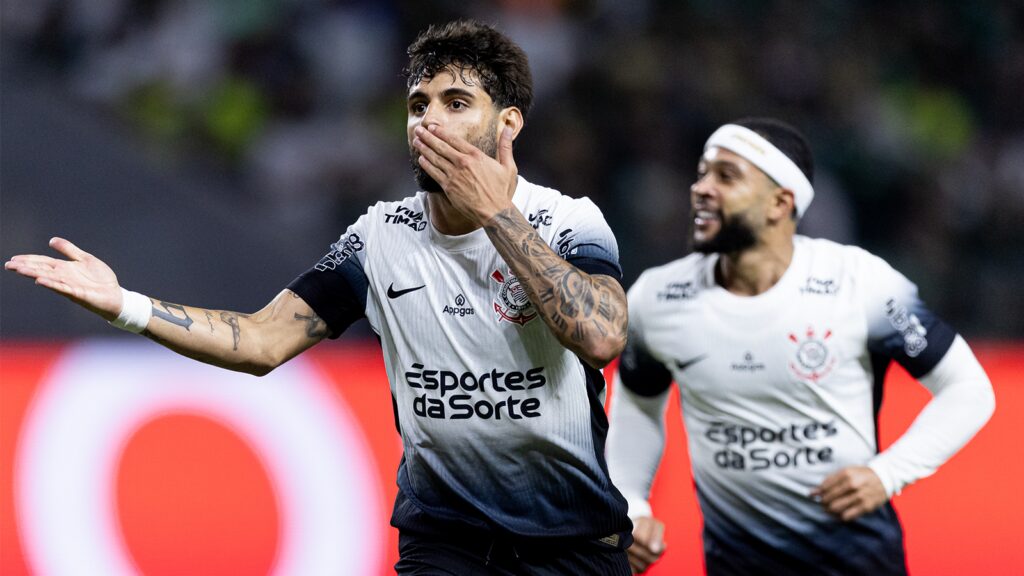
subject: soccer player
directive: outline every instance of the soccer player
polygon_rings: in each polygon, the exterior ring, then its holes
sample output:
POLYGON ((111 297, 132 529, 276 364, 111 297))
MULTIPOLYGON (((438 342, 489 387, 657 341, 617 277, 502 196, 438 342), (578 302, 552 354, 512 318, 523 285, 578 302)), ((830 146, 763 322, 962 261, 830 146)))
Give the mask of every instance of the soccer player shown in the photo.
POLYGON ((858 248, 795 235, 796 224, 812 202, 812 157, 804 138, 790 125, 771 119, 751 119, 721 126, 707 140, 691 190, 694 254, 644 272, 629 291, 630 337, 622 358, 612 405, 608 460, 612 478, 628 500, 635 541, 629 551, 632 568, 640 574, 664 552, 663 524, 654 517, 647 499, 664 443, 663 414, 671 381, 678 382, 698 500, 703 514, 705 562, 708 574, 893 575, 906 573, 901 526, 888 500, 909 484, 934 472, 983 426, 995 407, 990 382, 962 337, 922 305, 915 285, 880 259, 858 248), (879 453, 876 424, 885 370, 892 360, 902 365, 934 395, 903 437, 879 453))
POLYGON ((68 260, 31 255, 13 257, 5 266, 124 327, 189 357, 231 369, 262 375, 326 337, 336 338, 355 320, 366 317, 381 342, 404 453, 398 472, 399 489, 391 521, 400 531, 398 574, 630 574, 625 549, 632 540, 625 500, 611 484, 603 454, 607 425, 603 409, 604 382, 599 369, 619 354, 625 344, 627 315, 616 241, 597 207, 588 199, 572 199, 518 177, 511 148, 532 102, 532 82, 526 56, 516 44, 492 28, 475 22, 461 21, 427 29, 409 46, 407 132, 415 178, 422 191, 400 201, 376 203, 341 235, 326 254, 261 310, 252 315, 180 305, 125 291, 105 263, 60 238, 50 244, 68 260))

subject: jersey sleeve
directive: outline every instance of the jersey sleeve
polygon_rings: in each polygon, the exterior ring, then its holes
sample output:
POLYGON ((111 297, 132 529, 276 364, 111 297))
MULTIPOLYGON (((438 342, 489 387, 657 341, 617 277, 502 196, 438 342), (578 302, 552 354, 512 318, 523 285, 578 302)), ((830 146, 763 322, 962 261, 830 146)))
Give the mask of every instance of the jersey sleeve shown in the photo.
POLYGON ((630 331, 626 347, 620 358, 619 368, 614 379, 615 386, 609 413, 609 432, 607 442, 607 460, 612 480, 627 500, 630 519, 653 515, 648 500, 651 486, 662 456, 665 439, 664 415, 668 400, 668 390, 672 380, 670 372, 646 350, 643 341, 642 304, 639 300, 643 289, 644 275, 628 292, 630 319, 630 331))
POLYGON ((607 275, 621 281, 622 273, 616 239, 598 207, 590 199, 569 199, 568 214, 560 222, 550 243, 551 248, 564 259, 586 273, 607 275))
POLYGON ((364 267, 366 257, 368 217, 364 215, 345 231, 338 240, 331 245, 328 253, 286 287, 301 297, 327 325, 330 331, 329 338, 337 338, 355 321, 365 316, 368 288, 369 284, 364 267))
POLYGON ((644 397, 655 397, 665 392, 671 384, 672 378, 671 372, 649 352, 644 342, 643 321, 645 275, 641 277, 628 291, 627 296, 629 315, 629 331, 626 345, 620 356, 619 377, 623 385, 637 395, 644 397))
POLYGON ((919 296, 917 286, 878 257, 862 252, 863 257, 860 278, 867 282, 865 303, 868 323, 868 347, 871 352, 891 359, 899 363, 914 377, 918 378, 930 372, 946 354, 954 340, 956 333, 953 329, 924 305, 919 296))

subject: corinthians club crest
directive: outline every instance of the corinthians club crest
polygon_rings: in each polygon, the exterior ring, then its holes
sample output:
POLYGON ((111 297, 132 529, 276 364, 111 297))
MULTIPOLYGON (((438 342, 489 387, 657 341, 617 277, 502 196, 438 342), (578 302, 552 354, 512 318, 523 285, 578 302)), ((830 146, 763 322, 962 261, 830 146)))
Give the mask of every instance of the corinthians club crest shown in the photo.
POLYGON ((495 270, 491 275, 492 279, 499 284, 498 292, 494 301, 494 309, 499 321, 507 321, 521 325, 525 325, 532 320, 537 317, 537 313, 518 279, 509 269, 504 276, 500 270, 495 270))
POLYGON ((797 346, 795 358, 789 362, 789 367, 792 373, 802 380, 809 381, 816 383, 829 374, 836 363, 836 359, 829 347, 828 342, 833 334, 831 330, 826 329, 823 335, 818 336, 810 325, 802 337, 795 334, 789 334, 789 340, 797 346))

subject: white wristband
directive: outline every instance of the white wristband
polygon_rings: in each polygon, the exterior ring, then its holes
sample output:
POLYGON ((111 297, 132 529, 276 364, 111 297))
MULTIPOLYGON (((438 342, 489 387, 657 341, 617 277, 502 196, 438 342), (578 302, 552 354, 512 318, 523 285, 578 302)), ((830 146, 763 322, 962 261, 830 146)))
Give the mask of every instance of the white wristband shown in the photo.
POLYGON ((117 318, 109 323, 120 329, 128 331, 136 334, 142 332, 147 327, 152 314, 152 304, 149 298, 142 294, 126 290, 121 287, 123 302, 121 311, 117 318))

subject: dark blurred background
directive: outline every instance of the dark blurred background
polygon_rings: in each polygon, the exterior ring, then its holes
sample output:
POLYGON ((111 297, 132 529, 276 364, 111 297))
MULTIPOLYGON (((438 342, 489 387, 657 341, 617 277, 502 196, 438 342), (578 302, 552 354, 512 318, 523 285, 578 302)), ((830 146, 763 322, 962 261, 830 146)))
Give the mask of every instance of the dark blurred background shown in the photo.
MULTIPOLYGON (((473 17, 497 25, 525 48, 535 73, 536 104, 515 150, 521 173, 534 182, 592 198, 601 207, 619 240, 627 287, 645 268, 687 253, 688 189, 703 142, 719 124, 747 115, 774 115, 804 130, 816 154, 816 198, 801 226, 803 233, 861 245, 885 258, 918 284, 927 303, 968 336, 992 339, 1024 337, 1024 3, 1004 1, 941 2, 700 0, 688 2, 645 0, 369 1, 309 0, 3 0, 0 46, 0 256, 45 251, 48 237, 61 234, 111 263, 125 287, 171 301, 245 311, 258 309, 327 250, 328 245, 372 203, 413 193, 405 139, 405 48, 424 26, 457 17, 473 17)), ((0 330, 4 339, 53 339, 111 332, 102 322, 10 273, 0 275, 0 330)))

